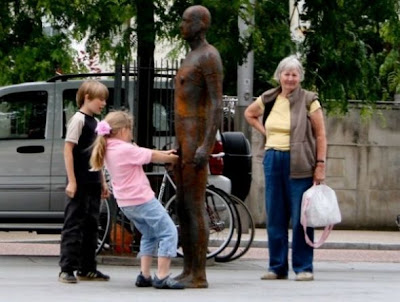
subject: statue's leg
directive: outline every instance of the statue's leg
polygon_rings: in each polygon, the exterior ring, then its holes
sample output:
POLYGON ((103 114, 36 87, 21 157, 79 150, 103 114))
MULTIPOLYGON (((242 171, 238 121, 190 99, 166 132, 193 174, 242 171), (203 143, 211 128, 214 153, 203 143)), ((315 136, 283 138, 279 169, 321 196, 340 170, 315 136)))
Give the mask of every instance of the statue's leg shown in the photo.
POLYGON ((187 220, 191 218, 186 215, 185 206, 185 193, 183 180, 184 178, 183 173, 184 175, 182 160, 180 157, 178 164, 175 165, 174 170, 174 174, 176 186, 176 193, 177 211, 179 222, 180 227, 179 234, 184 255, 183 272, 174 278, 180 281, 186 278, 191 275, 191 271, 192 265, 191 260, 192 258, 191 253, 191 249, 187 250, 188 245, 181 242, 188 242, 190 239, 190 222, 187 220))
POLYGON ((205 217, 205 206, 204 208, 205 189, 207 178, 207 168, 201 169, 195 169, 193 164, 187 164, 182 170, 182 191, 183 198, 178 204, 178 216, 180 217, 181 233, 181 241, 184 254, 184 266, 183 273, 178 277, 180 281, 184 283, 186 287, 199 288, 204 288, 209 286, 206 277, 206 257, 208 241, 208 226, 205 217))

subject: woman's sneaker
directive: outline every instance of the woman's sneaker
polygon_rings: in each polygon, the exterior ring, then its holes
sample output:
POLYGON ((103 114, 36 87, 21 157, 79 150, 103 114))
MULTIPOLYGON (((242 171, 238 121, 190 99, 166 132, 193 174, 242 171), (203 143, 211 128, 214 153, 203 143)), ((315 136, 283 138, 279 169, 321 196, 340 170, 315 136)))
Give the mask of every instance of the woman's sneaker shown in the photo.
POLYGON ((286 275, 279 275, 276 273, 272 271, 270 271, 261 276, 261 280, 284 280, 288 279, 288 276, 286 275))
POLYGON ((110 277, 109 276, 104 274, 99 271, 86 272, 78 271, 77 276, 80 281, 109 281, 110 279, 110 277))
POLYGON ((147 278, 141 272, 137 277, 135 285, 138 287, 151 287, 153 285, 151 276, 147 278))
POLYGON ((76 283, 78 282, 73 272, 61 272, 60 271, 58 280, 63 283, 76 283))
POLYGON ((153 283, 152 284, 154 288, 161 289, 184 289, 184 285, 181 283, 168 276, 163 279, 157 279, 159 278, 155 275, 153 279, 153 283))
POLYGON ((309 272, 301 272, 296 275, 296 279, 294 280, 299 281, 310 281, 314 280, 314 278, 313 273, 309 272))

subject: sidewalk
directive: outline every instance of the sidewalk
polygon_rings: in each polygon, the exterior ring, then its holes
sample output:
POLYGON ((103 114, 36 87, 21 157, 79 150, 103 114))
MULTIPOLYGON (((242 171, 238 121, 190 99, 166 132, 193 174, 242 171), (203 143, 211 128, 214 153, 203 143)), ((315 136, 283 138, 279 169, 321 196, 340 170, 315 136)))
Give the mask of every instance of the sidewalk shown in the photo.
MULTIPOLYGON (((347 230, 337 230, 333 229, 326 241, 320 249, 346 249, 377 250, 400 250, 400 231, 369 231, 347 230)), ((265 229, 257 229, 256 235, 252 247, 267 247, 267 237, 265 229)), ((315 241, 319 239, 322 232, 321 230, 315 230, 315 241)), ((289 231, 289 240, 291 237, 291 231, 289 231)))
MULTIPOLYGON (((343 230, 333 230, 325 243, 319 250, 329 250, 333 249, 350 250, 379 250, 396 251, 400 250, 400 231, 365 231, 343 230)), ((59 247, 60 235, 37 235, 36 233, 20 232, 0 232, 0 255, 38 255, 59 256, 59 247)), ((263 227, 256 230, 252 248, 261 248, 265 249, 268 245, 266 231, 263 227)), ((316 230, 314 239, 318 239, 322 231, 316 230)), ((291 237, 291 231, 289 231, 289 240, 291 237)))

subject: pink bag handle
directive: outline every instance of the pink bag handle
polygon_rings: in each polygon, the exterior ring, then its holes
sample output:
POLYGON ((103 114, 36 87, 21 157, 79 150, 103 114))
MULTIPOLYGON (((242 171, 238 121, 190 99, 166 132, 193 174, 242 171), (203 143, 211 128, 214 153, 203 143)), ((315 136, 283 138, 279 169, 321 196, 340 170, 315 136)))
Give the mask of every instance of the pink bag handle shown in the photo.
POLYGON ((306 197, 302 205, 302 213, 301 222, 303 226, 305 237, 305 239, 306 243, 314 248, 318 248, 325 242, 329 235, 334 225, 330 225, 326 226, 325 227, 322 234, 320 238, 316 243, 312 242, 307 234, 306 230, 307 228, 307 219, 306 215, 303 214, 308 206, 309 204, 309 199, 307 198, 306 197))

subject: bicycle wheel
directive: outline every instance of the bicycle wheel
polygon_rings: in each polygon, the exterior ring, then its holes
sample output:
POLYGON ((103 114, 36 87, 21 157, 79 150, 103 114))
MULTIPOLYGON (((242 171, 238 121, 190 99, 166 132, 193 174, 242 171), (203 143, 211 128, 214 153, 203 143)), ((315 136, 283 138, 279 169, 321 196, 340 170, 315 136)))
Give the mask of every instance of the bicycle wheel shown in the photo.
POLYGON ((100 210, 99 220, 98 231, 98 239, 96 251, 96 255, 100 253, 105 246, 109 249, 109 234, 111 223, 111 214, 109 202, 107 199, 103 199, 102 201, 101 199, 100 210))
MULTIPOLYGON (((206 192, 205 206, 206 208, 206 217, 209 227, 209 236, 207 252, 207 259, 214 257, 224 249, 228 244, 232 237, 234 228, 234 218, 232 210, 227 200, 212 189, 207 187, 206 192)), ((166 203, 165 207, 178 229, 178 234, 180 229, 177 210, 176 194, 166 203)), ((179 239, 177 253, 179 256, 183 256, 182 248, 179 239)))
POLYGON ((243 256, 250 248, 253 242, 255 234, 255 228, 254 221, 250 212, 248 208, 244 202, 240 199, 234 195, 230 195, 231 200, 237 208, 240 216, 241 226, 241 231, 242 229, 240 243, 239 247, 233 256, 230 257, 229 261, 235 260, 243 256))
POLYGON ((242 226, 240 214, 237 208, 234 203, 230 198, 229 194, 219 188, 213 187, 213 190, 224 197, 227 200, 229 200, 229 206, 231 207, 234 217, 234 228, 232 237, 228 244, 219 254, 215 256, 215 262, 228 262, 238 249, 241 241, 242 230, 242 226))

